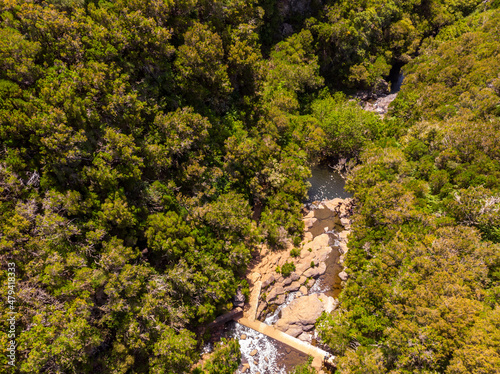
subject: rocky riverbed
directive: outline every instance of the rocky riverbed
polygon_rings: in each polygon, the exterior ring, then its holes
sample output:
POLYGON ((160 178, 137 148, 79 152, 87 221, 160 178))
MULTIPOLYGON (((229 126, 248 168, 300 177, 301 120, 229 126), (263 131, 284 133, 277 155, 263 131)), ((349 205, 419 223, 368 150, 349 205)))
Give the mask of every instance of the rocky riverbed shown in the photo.
MULTIPOLYGON (((350 207, 353 200, 337 198, 311 204, 303 219, 305 226, 304 240, 297 249, 290 244, 286 250, 278 252, 262 247, 260 255, 251 266, 247 277, 250 285, 251 294, 250 303, 245 304, 245 315, 249 318, 255 318, 305 342, 312 343, 316 342, 315 322, 324 311, 332 312, 338 305, 337 297, 340 291, 342 280, 346 280, 347 275, 342 269, 344 256, 347 251, 347 238, 350 232, 350 207), (285 263, 292 263, 296 269, 286 277, 277 272, 277 268, 282 268, 285 263)), ((244 371, 252 372, 252 365, 247 364, 244 371)), ((257 360, 252 357, 247 361, 257 360)), ((256 351, 249 353, 260 354, 256 351)))

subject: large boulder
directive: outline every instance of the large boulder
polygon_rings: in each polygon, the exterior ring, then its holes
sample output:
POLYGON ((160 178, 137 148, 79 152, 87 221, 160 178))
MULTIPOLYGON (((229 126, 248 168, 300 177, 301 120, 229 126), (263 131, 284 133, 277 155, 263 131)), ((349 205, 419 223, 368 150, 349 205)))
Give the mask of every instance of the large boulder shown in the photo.
POLYGON ((322 234, 317 236, 312 240, 312 241, 304 245, 303 251, 301 253, 309 250, 310 249, 314 252, 319 249, 330 246, 330 238, 328 234, 322 234))
POLYGON ((276 328, 282 331, 287 332, 292 329, 296 329, 298 327, 302 328, 306 326, 313 325, 324 310, 323 302, 319 298, 317 294, 306 296, 304 296, 294 300, 282 310, 281 317, 276 324, 276 328))

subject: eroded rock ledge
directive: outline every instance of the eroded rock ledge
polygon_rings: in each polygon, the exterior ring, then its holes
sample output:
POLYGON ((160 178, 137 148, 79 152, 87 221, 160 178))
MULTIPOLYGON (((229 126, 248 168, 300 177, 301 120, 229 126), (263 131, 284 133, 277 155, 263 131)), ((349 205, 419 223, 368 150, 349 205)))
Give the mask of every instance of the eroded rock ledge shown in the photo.
MULTIPOLYGON (((299 248, 301 252, 294 258, 290 253, 294 248, 292 244, 284 251, 274 252, 265 247, 261 248, 260 258, 252 265, 247 276, 251 290, 250 304, 245 305, 245 314, 246 318, 263 320, 268 316, 272 315, 278 308, 279 314, 272 322, 276 328, 302 340, 311 342, 313 336, 314 324, 323 311, 331 312, 339 304, 337 299, 324 293, 320 287, 314 287, 315 283, 325 280, 328 266, 327 262, 333 251, 339 251, 336 259, 342 266, 344 257, 347 250, 347 238, 350 232, 350 212, 352 199, 334 199, 314 204, 304 217, 305 229, 304 239, 299 248), (277 266, 282 267, 286 262, 295 264, 295 270, 290 275, 285 277, 276 271, 277 266)), ((347 278, 346 272, 342 271, 338 275, 344 282, 347 278)))

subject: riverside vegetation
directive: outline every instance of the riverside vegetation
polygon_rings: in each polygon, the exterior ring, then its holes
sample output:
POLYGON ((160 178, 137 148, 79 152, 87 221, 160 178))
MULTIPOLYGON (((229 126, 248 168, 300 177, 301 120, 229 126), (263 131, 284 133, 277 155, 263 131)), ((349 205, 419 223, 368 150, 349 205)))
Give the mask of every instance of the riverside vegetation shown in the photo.
MULTIPOLYGON (((238 288, 247 289, 243 276, 255 247, 263 242, 276 249, 300 243, 303 231, 301 209, 312 162, 349 157, 357 164, 348 175, 348 187, 357 200, 346 262, 349 274, 337 311, 323 316, 317 325, 322 338, 336 356, 339 373, 498 373, 500 365, 500 103, 500 3, 496 1, 456 0, 353 1, 185 0, 174 1, 0 0, 0 233, 1 283, 6 284, 8 262, 16 263, 16 373, 188 373, 198 359, 204 336, 196 333, 219 314, 232 308, 231 300, 238 288), (360 89, 381 95, 391 68, 405 65, 405 85, 383 120, 345 96, 360 89)), ((233 373, 239 354, 236 341, 220 343, 210 359, 193 369, 198 373, 233 373)), ((7 347, 7 307, 0 304, 0 345, 7 347)), ((2 298, 6 300, 7 288, 1 287, 2 298)))

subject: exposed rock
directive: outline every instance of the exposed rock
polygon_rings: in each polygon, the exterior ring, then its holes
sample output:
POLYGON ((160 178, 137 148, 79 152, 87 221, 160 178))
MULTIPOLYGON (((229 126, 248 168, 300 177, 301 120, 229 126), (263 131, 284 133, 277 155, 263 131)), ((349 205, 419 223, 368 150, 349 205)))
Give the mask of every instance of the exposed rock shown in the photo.
POLYGON ((245 303, 245 297, 242 292, 241 289, 238 289, 236 295, 234 296, 233 303, 234 307, 243 307, 245 303))
POLYGON ((318 266, 317 267, 317 271, 319 275, 323 275, 326 271, 326 269, 327 267, 325 262, 320 262, 318 266))
POLYGON ((324 302, 325 312, 330 313, 335 309, 336 309, 339 304, 339 300, 332 297, 329 297, 325 295, 325 296, 324 300, 323 298, 321 299, 325 301, 324 302))
POLYGON ((339 252, 342 254, 344 254, 348 252, 348 250, 347 243, 343 242, 340 242, 339 245, 339 252))
POLYGON ((303 326, 302 329, 304 331, 309 331, 313 330, 315 325, 305 325, 307 326, 303 326))
POLYGON ((293 327, 300 327, 301 331, 303 326, 314 325, 318 317, 320 316, 324 309, 323 303, 319 299, 317 294, 301 297, 292 301, 289 305, 282 309, 281 317, 276 324, 276 328, 286 332, 293 327))
POLYGON ((335 198, 331 200, 329 200, 324 202, 324 205, 329 209, 334 212, 341 212, 342 207, 344 204, 344 200, 339 198, 335 198))
POLYGON ((312 233, 308 232, 305 232, 304 235, 304 243, 311 241, 313 238, 313 237, 312 233))
POLYGON ((332 247, 326 247, 318 250, 315 254, 315 263, 318 262, 320 263, 325 262, 328 256, 331 252, 332 251, 332 247))
POLYGON ((347 281, 348 277, 348 275, 344 270, 340 272, 339 275, 340 279, 343 281, 347 281))
POLYGON ((261 275, 259 272, 254 272, 249 276, 249 280, 252 282, 250 283, 254 283, 260 279, 261 275))
POLYGON ((347 227, 349 227, 351 222, 350 223, 350 219, 346 218, 341 218, 340 221, 342 225, 342 226, 347 227))
MULTIPOLYGON (((288 249, 278 252, 269 250, 265 245, 261 248, 259 260, 254 262, 248 277, 252 295, 257 292, 257 285, 261 285, 266 295, 255 304, 253 297, 250 306, 257 309, 253 315, 261 319, 265 316, 266 312, 274 309, 276 305, 282 305, 286 300, 286 294, 297 291, 295 299, 281 311, 280 318, 275 326, 286 333, 310 342, 315 322, 321 312, 334 310, 338 304, 338 300, 324 295, 307 295, 310 289, 316 281, 315 279, 325 274, 327 266, 326 262, 334 248, 340 252, 339 261, 341 265, 347 251, 347 238, 350 232, 350 199, 335 199, 315 204, 305 216, 304 221, 306 228, 305 238, 298 257, 292 258, 288 249), (277 266, 291 261, 295 264, 296 270, 285 278, 275 270, 277 266), (322 233, 327 225, 329 230, 333 228, 336 232, 322 233)), ((293 243, 287 242, 289 249, 293 248, 293 243)), ((344 272, 342 280, 347 279, 347 273, 344 272)), ((245 313, 251 315, 254 309, 245 313)))
POLYGON ((275 281, 275 276, 272 274, 266 278, 263 282, 262 284, 262 288, 264 288, 268 287, 271 283, 275 281))
POLYGON ((301 274, 305 272, 306 270, 310 268, 310 262, 307 262, 306 260, 306 262, 298 264, 296 267, 296 272, 300 273, 301 274))
POLYGON ((313 218, 314 218, 314 210, 310 210, 304 217, 304 219, 313 218))
POLYGON ((282 294, 285 292, 283 287, 279 285, 277 286, 276 286, 271 290, 267 296, 266 300, 269 301, 273 300, 277 296, 282 294))
POLYGON ((319 267, 313 267, 315 268, 310 268, 303 273, 303 275, 309 278, 311 277, 314 278, 318 277, 320 275, 319 271, 319 267))
POLYGON ((299 341, 300 340, 306 342, 311 342, 312 338, 312 334, 305 332, 298 336, 299 341))
POLYGON ((251 366, 247 363, 244 363, 241 371, 243 372, 241 373, 245 373, 250 367, 251 366))
POLYGON ((301 327, 297 326, 294 326, 284 331, 287 332, 285 333, 294 337, 296 337, 303 333, 303 331, 301 327))
POLYGON ((350 231, 344 230, 345 231, 341 231, 338 235, 339 235, 339 239, 344 241, 347 242, 347 238, 350 233, 350 231))
POLYGON ((319 249, 324 247, 328 247, 330 243, 330 238, 328 234, 322 234, 317 236, 313 239, 313 240, 305 245, 304 246, 304 250, 307 250, 312 249, 313 252, 319 249))
POLYGON ((247 336, 246 334, 242 334, 240 337, 241 340, 246 340, 247 336))
POLYGON ((285 288, 285 292, 293 292, 299 290, 299 289, 301 286, 301 284, 297 281, 295 282, 294 282, 289 286, 285 288))
POLYGON ((258 365, 258 360, 254 360, 254 364, 257 365, 258 365))
POLYGON ((270 302, 270 304, 276 304, 280 305, 284 303, 286 300, 286 298, 284 294, 282 294, 277 297, 277 298, 270 302))
POLYGON ((382 96, 377 98, 377 99, 374 103, 366 102, 363 107, 365 110, 377 113, 383 117, 388 111, 388 108, 391 102, 397 97, 397 93, 392 93, 394 94, 384 95, 382 96))
POLYGON ((250 356, 252 356, 252 357, 256 355, 258 353, 257 349, 255 349, 250 352, 250 356))
POLYGON ((266 301, 260 301, 259 304, 256 315, 258 319, 261 315, 268 305, 266 301))
POLYGON ((313 217, 309 218, 305 218, 304 220, 305 230, 309 230, 314 224, 317 220, 317 218, 313 217))

